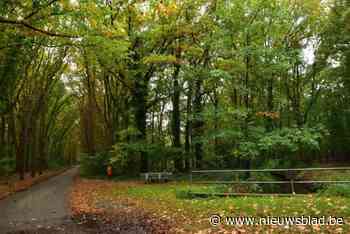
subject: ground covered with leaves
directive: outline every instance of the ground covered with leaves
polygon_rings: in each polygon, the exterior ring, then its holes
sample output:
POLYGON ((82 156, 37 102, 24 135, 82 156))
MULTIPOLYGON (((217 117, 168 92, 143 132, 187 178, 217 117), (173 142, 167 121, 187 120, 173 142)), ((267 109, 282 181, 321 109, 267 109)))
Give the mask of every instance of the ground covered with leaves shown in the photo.
POLYGON ((152 215, 150 211, 141 206, 131 198, 129 200, 128 198, 120 200, 111 196, 113 190, 116 184, 111 182, 96 180, 85 180, 77 179, 73 190, 70 197, 73 218, 77 224, 89 228, 97 233, 168 233, 171 227, 170 223, 167 219, 163 219, 152 215))
POLYGON ((233 197, 189 198, 183 196, 183 192, 190 187, 185 183, 149 184, 133 181, 122 182, 98 180, 79 179, 75 180, 75 185, 71 195, 71 205, 74 218, 78 224, 92 227, 98 230, 103 230, 107 233, 346 233, 350 231, 346 218, 350 217, 349 198, 339 197, 330 197, 315 195, 310 195, 290 197, 233 197), (286 225, 240 225, 230 226, 221 224, 215 227, 210 225, 209 217, 215 213, 223 217, 232 216, 241 217, 245 216, 264 217, 291 216, 296 217, 307 216, 320 217, 324 216, 341 217, 346 221, 345 225, 296 225, 292 226, 286 225))

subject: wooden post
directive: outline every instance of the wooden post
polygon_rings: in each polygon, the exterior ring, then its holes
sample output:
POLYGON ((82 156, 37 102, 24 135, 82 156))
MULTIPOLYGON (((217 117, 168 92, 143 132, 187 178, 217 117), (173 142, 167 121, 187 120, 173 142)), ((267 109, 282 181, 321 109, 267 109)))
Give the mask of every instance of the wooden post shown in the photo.
POLYGON ((290 181, 292 194, 295 195, 294 181, 292 178, 290 181))

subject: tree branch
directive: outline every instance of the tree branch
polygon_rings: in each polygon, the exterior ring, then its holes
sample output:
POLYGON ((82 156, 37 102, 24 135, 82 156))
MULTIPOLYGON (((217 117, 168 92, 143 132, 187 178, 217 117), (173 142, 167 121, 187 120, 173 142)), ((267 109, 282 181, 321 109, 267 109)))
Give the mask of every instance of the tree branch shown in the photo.
POLYGON ((25 27, 32 30, 33 31, 38 32, 42 34, 54 37, 74 38, 78 38, 78 36, 77 35, 73 35, 63 34, 47 31, 39 28, 37 28, 30 24, 25 21, 21 20, 11 20, 0 16, 0 24, 11 24, 13 25, 25 27))

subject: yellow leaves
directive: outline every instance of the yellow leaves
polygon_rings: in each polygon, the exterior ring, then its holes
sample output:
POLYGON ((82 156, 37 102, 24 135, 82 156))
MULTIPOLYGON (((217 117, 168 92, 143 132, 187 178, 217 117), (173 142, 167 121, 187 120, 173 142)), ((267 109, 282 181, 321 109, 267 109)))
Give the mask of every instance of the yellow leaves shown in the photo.
POLYGON ((235 60, 229 59, 221 59, 216 62, 216 68, 226 71, 233 71, 237 72, 244 71, 244 69, 245 69, 243 64, 235 60))
POLYGON ((143 59, 143 63, 146 64, 177 64, 179 62, 175 56, 171 55, 151 55, 149 56, 148 56, 143 59))
POLYGON ((94 19, 90 19, 90 23, 92 27, 96 28, 97 24, 96 20, 94 19))
POLYGON ((168 16, 175 15, 177 12, 177 8, 178 10, 176 3, 171 3, 173 4, 170 4, 167 8, 166 12, 168 16))
POLYGON ((108 28, 107 28, 102 31, 103 36, 107 38, 111 38, 110 39, 117 37, 122 37, 127 35, 126 31, 123 28, 119 27, 121 28, 117 27, 119 28, 112 30, 114 29, 108 28))
POLYGON ((160 1, 161 2, 157 5, 156 10, 157 13, 162 16, 166 16, 169 17, 174 15, 178 12, 178 8, 175 2, 171 3, 167 5, 160 1))
POLYGON ((97 13, 97 9, 98 11, 96 4, 92 2, 90 3, 86 6, 86 10, 89 10, 87 11, 93 15, 95 13, 97 13))

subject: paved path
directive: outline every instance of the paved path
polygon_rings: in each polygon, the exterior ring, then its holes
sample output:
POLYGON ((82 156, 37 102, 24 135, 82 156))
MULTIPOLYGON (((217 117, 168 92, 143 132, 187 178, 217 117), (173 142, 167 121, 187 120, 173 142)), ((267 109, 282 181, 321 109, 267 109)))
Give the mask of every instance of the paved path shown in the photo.
POLYGON ((70 213, 68 205, 67 195, 72 184, 73 178, 79 168, 73 168, 61 174, 46 181, 33 186, 29 190, 15 194, 5 199, 0 201, 0 234, 12 231, 37 228, 71 222, 70 219, 70 213))

